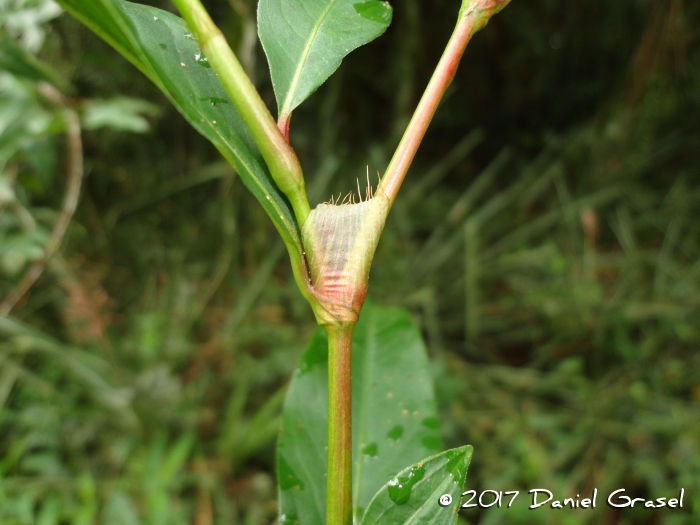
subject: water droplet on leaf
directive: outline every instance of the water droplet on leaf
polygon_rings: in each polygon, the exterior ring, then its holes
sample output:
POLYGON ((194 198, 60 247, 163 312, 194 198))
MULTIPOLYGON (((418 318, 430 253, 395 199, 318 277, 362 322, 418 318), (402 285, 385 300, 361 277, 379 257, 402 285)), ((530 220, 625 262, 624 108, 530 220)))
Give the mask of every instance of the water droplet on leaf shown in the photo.
POLYGON ((210 102, 212 106, 213 105, 222 104, 228 104, 229 102, 230 101, 221 98, 213 97, 201 97, 199 100, 203 102, 210 102))
POLYGON ((430 429, 438 429, 439 427, 439 419, 436 417, 429 417, 422 420, 422 425, 430 429))
POLYGON ((198 51, 195 55, 195 59, 197 63, 206 68, 211 68, 211 66, 208 61, 208 60, 202 53, 198 51))
POLYGON ((283 514, 279 516, 279 525, 299 525, 299 520, 298 516, 295 512, 290 514, 283 514))
POLYGON ((374 442, 362 448, 361 452, 366 455, 367 455, 371 457, 376 457, 378 453, 378 447, 377 443, 374 442))
POLYGON ((410 468, 406 476, 399 476, 392 479, 388 485, 388 493, 390 498, 395 504, 400 505, 407 503, 410 498, 411 491, 415 484, 422 480, 425 474, 425 467, 421 465, 417 465, 410 468))
POLYGON ((377 0, 370 0, 362 3, 357 3, 353 5, 354 8, 357 13, 364 18, 373 22, 385 25, 390 25, 392 18, 392 8, 388 3, 377 0))
POLYGON ((403 434, 404 428, 400 425, 396 425, 387 433, 387 437, 395 441, 401 438, 403 434))

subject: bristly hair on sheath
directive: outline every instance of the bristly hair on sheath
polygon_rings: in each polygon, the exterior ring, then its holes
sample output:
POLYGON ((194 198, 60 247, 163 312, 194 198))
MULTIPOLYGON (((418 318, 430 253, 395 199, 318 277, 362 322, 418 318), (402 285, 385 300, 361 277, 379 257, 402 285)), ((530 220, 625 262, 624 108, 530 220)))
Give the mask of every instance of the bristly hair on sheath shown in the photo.
MULTIPOLYGON (((340 206, 341 205, 351 205, 369 201, 374 197, 374 190, 370 182, 369 171, 369 166, 367 166, 366 177, 366 182, 367 182, 363 197, 359 182, 359 178, 356 179, 357 187, 357 203, 355 199, 354 192, 350 192, 341 200, 342 192, 336 198, 333 194, 329 200, 323 204, 340 206)), ((381 177, 378 171, 377 173, 378 181, 377 188, 381 182, 381 177)))

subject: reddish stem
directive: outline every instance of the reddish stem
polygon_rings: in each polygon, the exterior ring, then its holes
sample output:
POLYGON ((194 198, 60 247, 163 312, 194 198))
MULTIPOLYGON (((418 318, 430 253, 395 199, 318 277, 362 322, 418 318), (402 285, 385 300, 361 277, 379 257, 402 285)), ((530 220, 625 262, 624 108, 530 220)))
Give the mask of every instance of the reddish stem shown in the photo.
POLYGON ((483 26, 483 21, 471 14, 470 10, 462 13, 455 29, 428 85, 379 186, 379 190, 383 192, 392 204, 426 131, 445 92, 453 79, 459 63, 466 47, 473 34, 483 26))
POLYGON ((328 379, 329 383, 328 468, 327 474, 326 525, 352 525, 352 385, 351 381, 352 359, 352 339, 355 323, 345 323, 338 325, 326 325, 329 348, 328 379))

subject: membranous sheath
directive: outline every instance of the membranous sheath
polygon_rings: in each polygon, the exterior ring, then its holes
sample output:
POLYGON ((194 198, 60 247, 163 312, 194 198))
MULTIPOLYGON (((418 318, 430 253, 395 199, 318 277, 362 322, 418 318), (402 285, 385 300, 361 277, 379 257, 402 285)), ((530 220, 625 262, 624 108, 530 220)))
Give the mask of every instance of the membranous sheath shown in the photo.
POLYGON ((313 293, 320 304, 315 313, 320 324, 356 323, 367 294, 369 273, 372 259, 390 207, 389 201, 380 191, 372 198, 359 203, 338 205, 330 204, 321 204, 311 211, 302 229, 302 237, 308 263, 313 293))

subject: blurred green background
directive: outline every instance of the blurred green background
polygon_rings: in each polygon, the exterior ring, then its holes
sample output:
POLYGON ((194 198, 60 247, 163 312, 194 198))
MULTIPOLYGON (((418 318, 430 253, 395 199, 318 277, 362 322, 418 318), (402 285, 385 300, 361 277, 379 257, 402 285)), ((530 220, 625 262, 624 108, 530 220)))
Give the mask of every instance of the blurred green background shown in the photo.
MULTIPOLYGON (((700 131, 700 3, 689 0, 639 0, 593 1, 515 0, 474 39, 428 133, 391 214, 372 269, 370 294, 377 303, 407 307, 423 332, 431 356, 446 444, 475 446, 467 489, 521 490, 514 508, 462 511, 463 524, 694 525, 700 523, 700 131), (526 490, 548 487, 558 499, 592 492, 600 490, 596 510, 528 511, 526 490), (611 509, 600 500, 617 487, 636 497, 674 497, 685 487, 684 509, 611 509)), ((275 521, 274 445, 286 383, 315 326, 312 313, 295 286, 281 242, 266 215, 212 146, 195 133, 148 81, 114 51, 48 0, 0 0, 0 308, 10 315, 0 315, 0 524, 264 525, 275 521), (72 218, 56 254, 42 265, 55 223, 72 218), (12 295, 27 273, 44 267, 34 286, 14 302, 12 295), (65 131, 79 117, 82 152, 65 131), (77 195, 77 182, 83 182, 74 216, 65 195, 77 195), (74 170, 78 152, 85 163, 82 180, 74 170)), ((458 0, 396 0, 394 23, 382 38, 350 55, 333 78, 293 115, 291 136, 307 175, 312 205, 353 189, 357 177, 384 170, 451 31, 459 8, 458 0)), ((271 108, 274 100, 264 55, 256 37, 254 0, 205 1, 271 108)), ((169 0, 143 2, 173 11, 169 0)))

